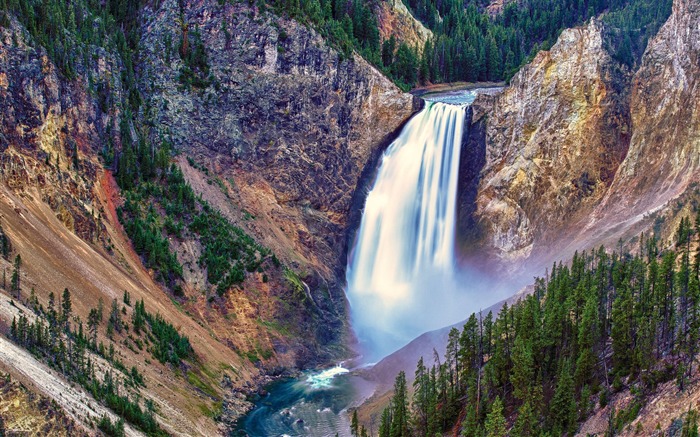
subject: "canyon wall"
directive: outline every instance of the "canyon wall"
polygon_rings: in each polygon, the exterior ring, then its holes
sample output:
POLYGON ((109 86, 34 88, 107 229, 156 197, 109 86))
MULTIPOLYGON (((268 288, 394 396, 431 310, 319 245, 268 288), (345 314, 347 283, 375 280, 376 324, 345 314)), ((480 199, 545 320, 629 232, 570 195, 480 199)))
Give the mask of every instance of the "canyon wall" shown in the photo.
MULTIPOLYGON (((409 117, 420 108, 421 101, 401 91, 359 55, 346 60, 313 30, 292 20, 281 18, 244 4, 220 4, 214 0, 164 1, 156 9, 146 5, 142 14, 142 57, 139 66, 142 87, 154 124, 152 139, 166 138, 183 157, 177 160, 195 191, 224 213, 229 219, 271 250, 302 279, 312 303, 310 310, 317 316, 296 314, 313 335, 300 341, 320 343, 332 348, 348 341, 344 276, 345 258, 352 233, 352 208, 364 194, 356 188, 364 185, 381 153, 409 117), (179 79, 186 66, 177 48, 184 35, 179 19, 188 24, 190 41, 195 44, 195 31, 206 53, 209 71, 205 86, 188 86, 179 79)), ((243 295, 235 306, 253 306, 253 311, 236 311, 238 323, 250 326, 240 337, 249 336, 256 328, 258 296, 243 295)), ((278 289, 287 285, 254 283, 249 286, 268 290, 262 299, 278 309, 286 305, 278 289)), ((196 265, 196 251, 179 251, 180 258, 196 265)), ((194 296, 205 285, 193 277, 190 283, 194 296)))
POLYGON ((515 76, 503 93, 495 97, 480 96, 474 104, 469 143, 485 152, 484 165, 463 175, 463 185, 469 185, 467 179, 480 178, 474 206, 466 202, 460 203, 460 221, 465 230, 461 243, 465 257, 485 252, 514 273, 535 269, 537 273, 554 260, 567 259, 575 250, 632 237, 650 226, 650 214, 663 208, 698 180, 699 140, 698 32, 699 8, 696 1, 677 0, 668 21, 651 41, 636 72, 618 63, 607 50, 605 25, 595 19, 584 27, 565 30, 550 51, 541 52, 515 76))
POLYGON ((629 113, 627 98, 630 73, 615 63, 604 47, 602 23, 593 20, 586 27, 565 30, 550 51, 541 52, 514 77, 510 85, 497 97, 482 96, 474 105, 475 129, 482 123, 484 132, 480 139, 485 152, 485 163, 480 174, 475 215, 479 235, 497 258, 515 260, 529 257, 537 245, 545 245, 558 239, 560 228, 598 202, 611 184, 616 170, 626 153, 629 141, 629 113))
MULTIPOLYGON (((13 316, 30 311, 24 306, 32 289, 41 305, 47 305, 49 293, 70 289, 74 313, 84 321, 100 301, 121 304, 124 291, 190 338, 196 357, 182 369, 147 360, 126 332, 109 338, 100 327, 97 339, 111 345, 124 366, 135 366, 144 376, 147 386, 130 393, 155 402, 160 424, 171 433, 212 435, 225 431, 250 405, 243 398, 270 380, 264 374, 279 374, 290 368, 314 366, 351 353, 346 346, 352 342, 343 290, 345 257, 364 196, 382 152, 422 102, 404 93, 358 55, 346 60, 312 29, 247 5, 204 1, 151 3, 142 9, 136 70, 142 103, 133 119, 123 113, 128 106, 123 78, 124 62, 110 42, 82 48, 86 56, 77 56, 74 74, 66 74, 14 18, 0 28, 0 225, 12 243, 13 255, 0 261, 10 278, 14 254, 23 258, 21 301, 0 308, 0 332, 8 332, 13 316), (102 155, 119 158, 122 148, 120 131, 142 134, 156 144, 166 141, 174 145, 173 163, 179 167, 196 193, 259 243, 271 249, 279 262, 269 275, 252 271, 241 286, 211 300, 200 258, 202 245, 192 233, 168 241, 183 267, 184 297, 177 297, 145 268, 116 216, 124 197, 102 155), (188 29, 191 44, 202 52, 209 70, 194 86, 181 79, 187 66, 178 52, 184 27, 188 29)), ((42 366, 28 353, 22 366, 0 360, 0 367, 60 403, 78 423, 88 423, 89 409, 74 409, 71 403, 81 396, 79 387, 62 397, 53 389, 66 383, 59 374, 27 372, 42 366)), ((133 309, 124 304, 125 320, 133 309)))

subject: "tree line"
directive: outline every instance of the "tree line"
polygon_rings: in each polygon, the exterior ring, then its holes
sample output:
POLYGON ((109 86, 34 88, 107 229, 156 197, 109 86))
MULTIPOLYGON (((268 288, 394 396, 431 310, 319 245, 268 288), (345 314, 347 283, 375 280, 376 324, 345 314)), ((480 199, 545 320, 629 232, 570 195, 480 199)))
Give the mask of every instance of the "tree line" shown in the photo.
MULTIPOLYGON (((607 36, 613 54, 619 61, 631 66, 641 57, 647 42, 670 15, 672 0, 530 0, 523 2, 507 2, 502 11, 492 16, 485 9, 491 2, 484 0, 405 0, 406 4, 414 16, 433 32, 434 36, 421 47, 412 47, 392 36, 380 42, 377 21, 371 11, 378 6, 375 1, 313 0, 272 0, 271 4, 277 13, 285 13, 298 20, 311 23, 348 58, 353 48, 406 90, 420 83, 495 81, 508 80, 539 51, 549 49, 556 41, 562 30, 583 24, 588 19, 604 14, 610 29, 607 36)), ((259 8, 265 8, 265 2, 258 0, 259 8)))
MULTIPOLYGON (((640 238, 638 254, 619 251, 609 253, 602 247, 595 251, 575 254, 570 265, 555 264, 547 276, 536 280, 534 292, 511 306, 505 303, 497 315, 472 314, 461 330, 451 329, 446 350, 442 358, 436 353, 434 363, 430 364, 421 359, 416 367, 412 397, 407 387, 406 375, 402 373, 396 378, 393 398, 381 417, 379 436, 436 435, 458 426, 463 436, 548 436, 573 435, 596 406, 605 407, 614 394, 628 387, 634 399, 626 408, 617 410, 612 406, 608 435, 614 435, 635 419, 646 399, 661 383, 674 380, 678 390, 685 390, 689 378, 697 372, 698 344, 700 333, 700 212, 693 223, 688 217, 682 219, 675 236, 675 246, 662 249, 654 236, 640 238)), ((697 416, 687 414, 684 435, 697 435, 697 416)), ((356 435, 363 434, 359 424, 354 430, 356 435)))
MULTIPOLYGON (((29 351, 39 359, 60 372, 69 380, 81 385, 95 398, 138 429, 151 436, 164 436, 168 435, 155 420, 155 406, 150 400, 146 400, 142 408, 138 395, 130 395, 126 388, 138 389, 145 386, 144 377, 134 365, 129 370, 116 355, 113 343, 107 349, 102 342, 97 345, 97 330, 103 319, 103 310, 101 304, 89 313, 87 331, 79 316, 73 315, 71 293, 65 288, 58 302, 53 292, 49 293, 47 308, 40 304, 33 291, 27 303, 34 313, 30 316, 20 312, 19 318, 14 317, 10 329, 10 338, 29 351), (102 357, 110 363, 112 368, 106 371, 98 369, 94 357, 89 352, 102 357), (120 371, 121 375, 117 377, 113 369, 120 371)), ((123 435, 123 422, 114 424, 105 416, 97 422, 98 427, 109 435, 123 435)), ((117 304, 114 300, 108 323, 108 333, 120 317, 115 315, 117 304)))
POLYGON ((647 0, 529 0, 525 2, 507 2, 500 13, 491 18, 484 8, 491 2, 481 0, 408 0, 407 4, 415 15, 434 32, 434 39, 425 43, 421 64, 416 67, 421 73, 420 80, 432 82, 477 81, 490 81, 509 80, 523 64, 527 63, 541 50, 549 49, 556 41, 562 30, 582 24, 590 18, 605 14, 605 19, 615 31, 608 34, 608 38, 613 40, 615 56, 631 66, 641 55, 649 37, 654 34, 670 15, 672 0, 653 1, 647 0), (643 34, 639 32, 639 28, 645 29, 643 34))

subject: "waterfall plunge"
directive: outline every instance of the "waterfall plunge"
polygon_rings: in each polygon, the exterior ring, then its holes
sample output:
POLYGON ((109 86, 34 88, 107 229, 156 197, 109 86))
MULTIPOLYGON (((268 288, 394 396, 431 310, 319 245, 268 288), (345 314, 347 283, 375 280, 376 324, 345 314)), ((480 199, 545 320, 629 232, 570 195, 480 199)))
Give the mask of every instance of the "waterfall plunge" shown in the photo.
POLYGON ((369 359, 382 357, 422 333, 463 319, 467 311, 465 297, 458 292, 454 277, 454 245, 459 161, 466 106, 427 101, 425 108, 411 120, 383 155, 375 183, 367 198, 360 226, 347 268, 348 296, 352 308, 354 325, 369 359))

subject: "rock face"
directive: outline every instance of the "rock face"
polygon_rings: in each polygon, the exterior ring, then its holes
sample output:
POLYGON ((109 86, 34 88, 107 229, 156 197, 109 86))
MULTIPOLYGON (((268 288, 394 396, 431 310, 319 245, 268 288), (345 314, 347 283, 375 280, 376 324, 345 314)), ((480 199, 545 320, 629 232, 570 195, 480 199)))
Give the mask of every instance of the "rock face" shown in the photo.
MULTIPOLYGON (((311 29, 240 3, 221 5, 214 0, 165 1, 155 9, 146 6, 142 15, 142 57, 139 67, 143 87, 156 127, 152 137, 165 136, 197 166, 207 167, 226 185, 227 196, 221 196, 219 188, 196 183, 197 175, 186 167, 185 172, 195 189, 263 244, 269 247, 309 285, 308 295, 324 314, 333 314, 330 328, 317 322, 314 328, 326 344, 339 343, 340 325, 345 323, 346 302, 342 288, 351 207, 364 193, 355 189, 371 174, 366 171, 398 129, 419 107, 412 96, 403 93, 361 57, 344 60, 311 29), (177 22, 181 13, 192 34, 198 32, 210 66, 209 86, 205 88, 186 88, 177 80, 184 65, 177 48, 182 37, 181 27, 177 22)), ((181 166, 190 167, 183 159, 181 166)))
POLYGON ((401 42, 405 42, 410 48, 417 48, 419 52, 422 52, 425 42, 433 37, 432 32, 424 26, 421 22, 414 18, 402 0, 392 0, 388 1, 379 1, 375 9, 377 12, 378 25, 382 42, 383 41, 390 38, 392 34, 401 42))
MULTIPOLYGON (((92 242, 100 238, 101 230, 93 188, 97 179, 98 165, 94 159, 107 139, 107 129, 116 127, 117 110, 106 103, 111 96, 103 94, 105 104, 101 105, 90 93, 86 80, 65 81, 43 49, 33 47, 25 30, 14 19, 8 28, 0 28, 0 105, 3 109, 0 113, 0 180, 15 192, 25 192, 36 187, 43 201, 48 204, 62 222, 84 240, 92 242)), ((119 69, 118 59, 96 48, 93 55, 100 61, 91 66, 79 65, 80 72, 93 77, 94 81, 108 89, 120 90, 119 76, 110 73, 119 69)))
MULTIPOLYGON (((240 394, 270 380, 258 375, 285 367, 316 365, 348 352, 347 305, 342 288, 346 248, 353 228, 364 194, 379 156, 406 120, 420 107, 420 101, 402 92, 360 57, 344 60, 311 29, 242 4, 166 0, 142 9, 137 71, 143 102, 134 122, 120 123, 124 97, 119 54, 97 47, 85 47, 85 56, 77 56, 75 79, 64 76, 13 17, 9 27, 0 27, 0 200, 0 224, 24 262, 22 277, 24 300, 32 287, 44 306, 49 292, 69 288, 74 297, 74 313, 84 320, 100 300, 120 299, 125 290, 189 336, 199 360, 189 371, 205 370, 201 380, 210 388, 205 395, 188 377, 176 377, 167 366, 154 363, 141 370, 152 383, 144 393, 155 400, 169 433, 215 435, 216 423, 201 412, 222 398, 228 423, 248 408, 240 394), (98 154, 120 147, 118 131, 125 129, 147 133, 152 141, 171 140, 179 155, 174 160, 197 193, 278 256, 265 261, 275 266, 269 278, 264 272, 250 272, 240 289, 207 300, 206 272, 198 267, 202 246, 192 235, 171 239, 171 247, 184 267, 187 299, 171 303, 171 297, 144 267, 118 222, 116 210, 121 201, 119 189, 98 154), (180 36, 188 25, 191 45, 204 52, 209 69, 192 88, 179 80, 186 67, 179 54, 180 36), (218 385, 228 374, 232 384, 218 385)), ((143 365, 143 355, 124 340, 113 343, 121 359, 128 365, 143 365)), ((0 258, 0 264, 11 273, 11 263, 0 258)))
POLYGON ((481 96, 473 106, 469 141, 470 156, 477 156, 483 150, 484 164, 462 173, 463 193, 475 177, 479 179, 474 205, 470 205, 468 196, 460 201, 460 218, 465 256, 469 256, 469 250, 489 251, 492 259, 504 261, 516 269, 526 264, 541 270, 554 259, 567 259, 574 250, 628 238, 649 226, 648 213, 658 210, 683 193, 699 178, 700 150, 700 4, 691 0, 675 0, 671 17, 649 44, 638 71, 632 72, 618 64, 606 50, 604 25, 594 20, 585 27, 564 31, 551 51, 541 53, 515 76, 510 86, 498 97, 481 96))
POLYGON ((700 157, 700 3, 693 0, 675 0, 673 6, 672 15, 648 46, 639 69, 635 74, 632 86, 630 107, 631 111, 632 133, 629 151, 616 176, 615 181, 606 199, 596 212, 595 221, 590 224, 591 230, 597 223, 609 221, 612 226, 628 225, 640 220, 640 215, 660 207, 686 190, 691 183, 699 180, 700 157))
MULTIPOLYGON (((71 291, 73 315, 86 322, 90 310, 99 306, 99 302, 120 301, 127 290, 135 301, 143 301, 148 310, 161 316, 190 338, 198 360, 187 370, 212 369, 202 380, 210 389, 205 397, 185 377, 176 375, 172 367, 163 365, 149 354, 154 361, 144 366, 145 352, 128 345, 126 338, 106 338, 104 323, 98 330, 98 341, 113 346, 125 369, 135 366, 149 383, 138 395, 143 399, 151 399, 161 415, 159 420, 169 434, 216 435, 217 425, 213 419, 203 415, 202 410, 216 398, 222 399, 228 387, 219 387, 222 376, 230 373, 234 385, 239 388, 250 382, 259 372, 252 363, 216 337, 193 316, 185 315, 143 266, 117 221, 115 206, 119 201, 119 190, 98 154, 109 143, 119 146, 118 137, 109 133, 119 132, 120 107, 123 91, 120 81, 121 61, 116 53, 93 46, 83 47, 90 62, 86 65, 77 57, 75 79, 67 78, 17 21, 11 18, 9 27, 0 26, 0 199, 0 224, 13 249, 8 259, 0 257, 0 268, 11 273, 13 256, 20 255, 22 260, 20 298, 9 305, 8 287, 0 292, 6 308, 0 309, 0 325, 7 328, 20 311, 34 313, 22 304, 32 295, 46 308, 50 294, 66 289, 71 291)), ((100 413, 104 407, 96 407, 77 385, 64 380, 61 374, 39 364, 29 352, 21 354, 6 345, 0 363, 4 369, 56 402, 72 417, 90 429, 86 434, 94 435, 93 424, 86 419, 100 413)), ((67 428, 72 425, 53 418, 57 426, 67 428)), ((238 402, 231 409, 244 413, 238 402)), ((69 435, 80 435, 79 430, 69 430, 69 435)), ((42 433, 58 434, 47 427, 42 433)))
POLYGON ((618 67, 603 47, 602 24, 593 20, 587 27, 565 30, 551 51, 539 53, 534 60, 514 77, 510 86, 497 97, 484 97, 475 103, 472 133, 484 131, 475 141, 483 141, 485 157, 476 200, 476 218, 480 230, 497 257, 508 259, 528 258, 535 244, 557 238, 556 229, 564 224, 560 218, 574 216, 601 198, 612 182, 613 176, 625 155, 629 141, 629 114, 626 98, 630 74, 618 67))

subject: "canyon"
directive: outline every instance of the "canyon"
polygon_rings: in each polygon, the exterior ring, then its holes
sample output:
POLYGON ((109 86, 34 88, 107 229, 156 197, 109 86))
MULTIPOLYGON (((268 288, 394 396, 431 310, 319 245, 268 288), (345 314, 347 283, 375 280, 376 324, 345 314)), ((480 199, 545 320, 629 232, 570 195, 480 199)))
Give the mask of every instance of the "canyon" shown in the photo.
MULTIPOLYGON (((347 258, 361 220, 363 206, 384 151, 425 103, 400 89, 357 53, 346 59, 312 27, 248 4, 200 0, 146 2, 138 16, 139 56, 134 68, 143 105, 135 125, 122 124, 128 91, 121 73, 124 61, 116 50, 89 47, 90 62, 78 60, 78 76, 69 80, 15 18, 0 30, 0 225, 23 261, 21 300, 10 305, 10 293, 2 293, 0 332, 7 334, 13 319, 31 311, 26 301, 31 289, 45 306, 50 292, 70 288, 75 314, 84 320, 101 299, 108 303, 128 292, 189 337, 198 360, 178 367, 156 362, 143 366, 145 353, 128 347, 127 338, 112 342, 122 362, 143 372, 148 386, 138 392, 158 406, 158 422, 172 435, 208 435, 230 432, 260 389, 274 377, 348 358, 356 347, 345 290, 347 258), (117 165, 103 165, 106 145, 122 150, 123 130, 143 132, 148 142, 173 144, 173 161, 197 196, 275 255, 281 266, 247 274, 244 281, 216 299, 200 262, 204 243, 192 233, 168 241, 183 268, 182 298, 145 268, 116 213, 126 200, 113 175, 117 165), (188 86, 181 78, 186 66, 175 43, 183 36, 185 22, 193 42, 205 48, 209 71, 204 86, 188 86)), ((700 5, 694 0, 675 0, 671 17, 651 41, 637 66, 620 65, 608 49, 606 24, 595 18, 584 26, 563 31, 557 43, 521 69, 501 92, 481 94, 466 112, 459 171, 456 237, 460 267, 502 272, 491 303, 511 296, 556 262, 568 260, 574 252, 604 244, 634 246, 640 233, 655 231, 667 246, 681 217, 689 215, 700 194, 700 5)), ((102 414, 73 408, 82 392, 61 398, 57 375, 26 353, 18 364, 0 353, 0 369, 63 406, 70 419, 83 426, 102 414), (40 370, 21 373, 20 366, 40 370)), ((445 330, 426 334, 376 367, 372 376, 387 384, 399 368, 411 375, 417 359, 445 349, 445 330)), ((377 5, 382 40, 398 30, 410 45, 420 47, 432 36, 401 3, 382 3, 377 5)), ((6 273, 14 269, 10 258, 0 261, 6 273)), ((465 315, 480 308, 464 308, 465 315)))

